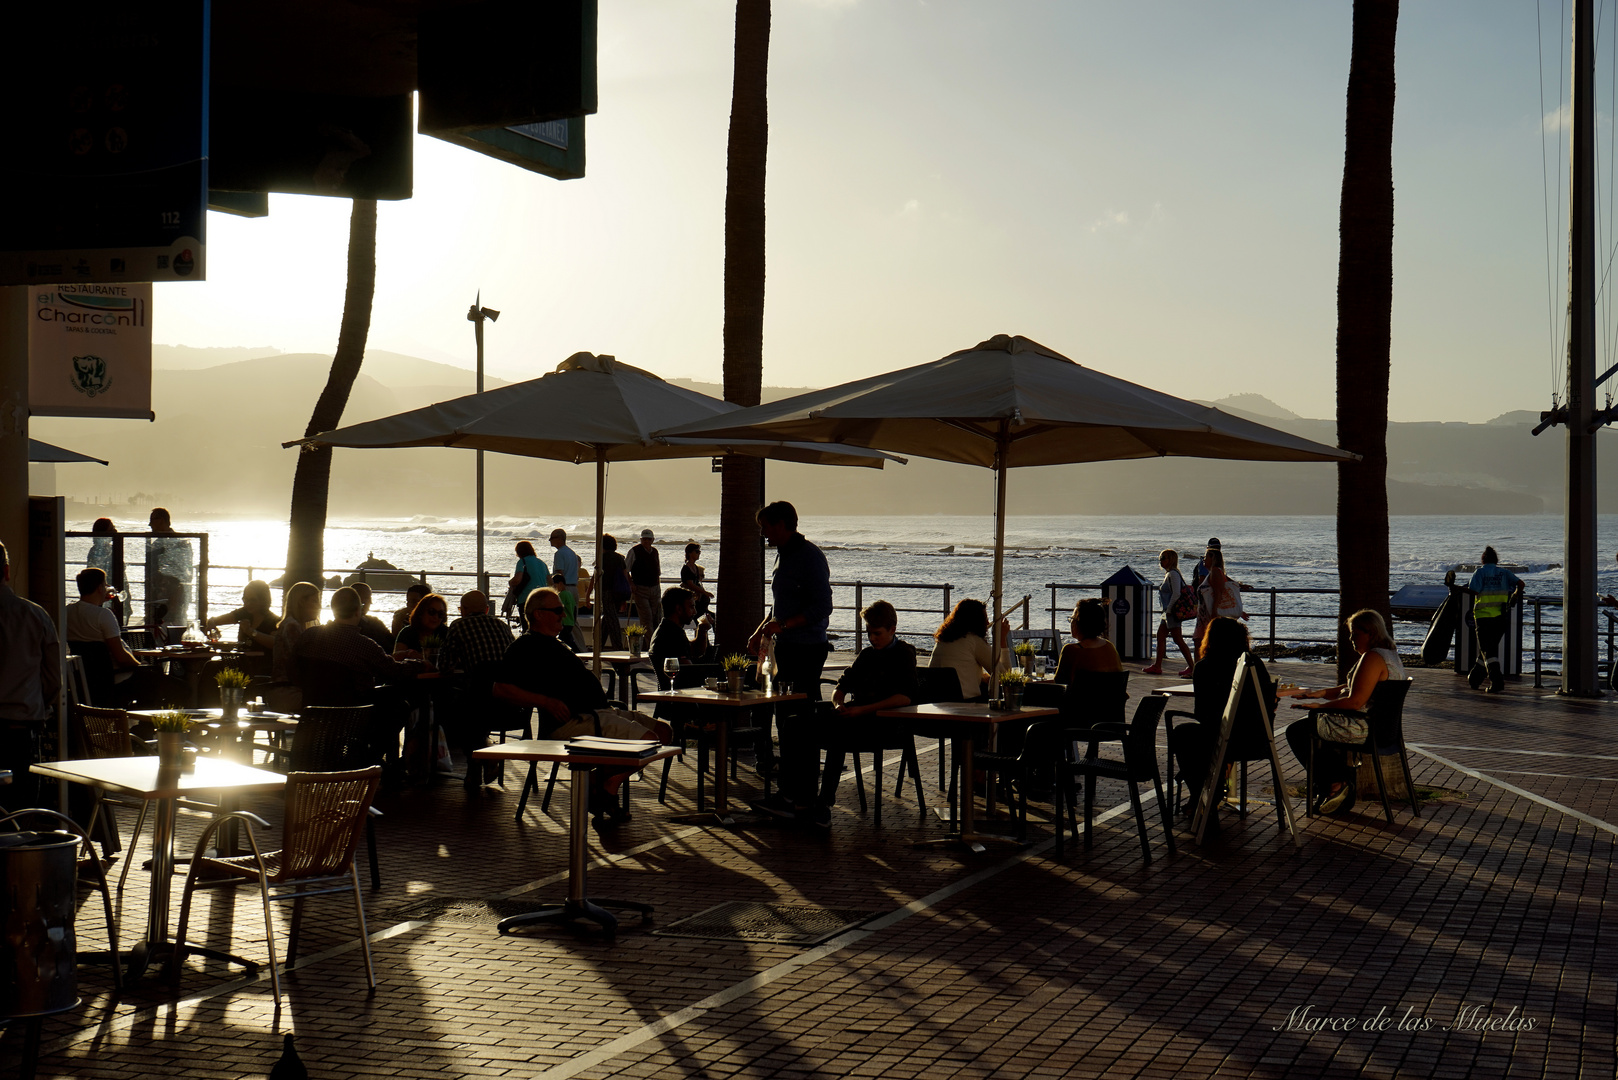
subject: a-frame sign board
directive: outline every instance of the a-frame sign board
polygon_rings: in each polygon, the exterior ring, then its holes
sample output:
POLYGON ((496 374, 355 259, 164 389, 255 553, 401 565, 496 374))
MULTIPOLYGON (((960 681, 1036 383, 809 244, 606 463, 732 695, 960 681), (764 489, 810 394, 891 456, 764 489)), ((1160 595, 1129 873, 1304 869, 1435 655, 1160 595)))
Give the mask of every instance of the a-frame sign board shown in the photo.
POLYGON ((1289 795, 1283 781, 1274 739, 1273 722, 1268 699, 1251 653, 1245 653, 1238 661, 1225 707, 1221 717, 1220 728, 1210 761, 1210 772, 1202 787, 1193 826, 1194 838, 1199 845, 1203 843, 1206 828, 1214 813, 1214 804, 1225 767, 1225 759, 1234 723, 1244 694, 1251 694, 1256 701, 1267 743, 1277 807, 1281 814, 1281 826, 1291 833, 1295 844, 1302 845, 1302 838, 1297 828, 1289 795))

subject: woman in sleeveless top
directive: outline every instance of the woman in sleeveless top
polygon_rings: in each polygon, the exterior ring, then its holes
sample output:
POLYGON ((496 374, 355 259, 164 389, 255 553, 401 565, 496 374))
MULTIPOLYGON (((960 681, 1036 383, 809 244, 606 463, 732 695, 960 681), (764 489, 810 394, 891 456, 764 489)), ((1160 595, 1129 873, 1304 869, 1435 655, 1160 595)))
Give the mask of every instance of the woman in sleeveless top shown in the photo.
MULTIPOLYGON (((1389 679, 1405 679, 1404 669, 1384 620, 1378 612, 1367 609, 1354 613, 1348 620, 1349 637, 1359 658, 1344 685, 1303 692, 1295 696, 1324 699, 1316 703, 1295 702, 1294 709, 1327 710, 1333 714, 1364 712, 1375 686, 1389 679)), ((1327 814, 1351 808, 1354 800, 1353 772, 1344 753, 1328 746, 1315 753, 1315 790, 1325 792, 1320 809, 1327 814)), ((1308 769, 1311 735, 1317 732, 1327 741, 1355 741, 1354 735, 1364 736, 1352 723, 1345 725, 1341 716, 1320 715, 1297 720, 1287 728, 1287 741, 1302 764, 1308 769)))

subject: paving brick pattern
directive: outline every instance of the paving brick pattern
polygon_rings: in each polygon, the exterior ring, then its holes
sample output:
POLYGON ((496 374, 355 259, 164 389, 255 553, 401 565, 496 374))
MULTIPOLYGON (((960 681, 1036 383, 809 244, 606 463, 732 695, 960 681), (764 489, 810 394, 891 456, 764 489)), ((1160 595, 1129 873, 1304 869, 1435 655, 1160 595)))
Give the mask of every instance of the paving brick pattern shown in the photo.
MULTIPOLYGON (((291 1028, 313 1077, 552 1077, 1561 1076, 1618 1076, 1614 934, 1603 933, 1617 819, 1618 755, 1608 742, 1618 703, 1567 701, 1518 683, 1498 698, 1471 694, 1447 672, 1417 672, 1406 721, 1417 783, 1457 793, 1387 827, 1374 803, 1342 818, 1309 820, 1301 847, 1277 830, 1274 807, 1259 801, 1245 818, 1224 811, 1214 841, 1198 849, 1179 822, 1179 854, 1169 856, 1154 818, 1154 862, 1145 866, 1128 812, 1098 826, 1096 847, 1055 860, 1046 842, 1019 854, 966 855, 910 846, 944 828, 888 789, 882 830, 858 813, 850 775, 829 837, 768 825, 727 832, 671 824, 695 797, 690 765, 675 765, 668 809, 657 807, 653 785, 638 788, 635 818, 605 842, 614 862, 591 870, 592 893, 648 901, 665 923, 730 899, 809 904, 902 913, 815 949, 656 937, 628 922, 615 945, 550 930, 501 939, 490 922, 410 919, 424 899, 503 896, 540 903, 565 891, 567 799, 513 823, 518 781, 467 796, 456 783, 389 797, 379 827, 384 889, 366 896, 380 987, 368 997, 347 898, 309 902, 299 968, 285 979, 287 1006, 277 1018, 266 979, 241 985, 234 970, 192 960, 176 984, 151 974, 113 1002, 105 969, 81 968, 83 1008, 46 1022, 42 1077, 265 1077, 291 1028), (1491 777, 1595 821, 1510 791, 1491 777)), ((262 922, 256 898, 202 897, 192 934, 262 959, 262 922)), ((146 882, 135 872, 121 912, 127 938, 143 923, 146 882)), ((85 948, 103 941, 95 905, 85 906, 79 928, 85 948)), ((8 1029, 0 1043, 0 1073, 15 1068, 21 1032, 8 1029)), ((1275 664, 1293 681, 1320 684, 1324 668, 1275 664)), ((936 782, 936 760, 924 743, 923 772, 936 782)), ((1119 804, 1123 789, 1103 787, 1101 806, 1119 804)), ((1303 772, 1282 748, 1289 783, 1303 772)), ((182 842, 200 832, 200 818, 182 825, 182 842)), ((282 946, 289 909, 276 912, 282 946)), ((1137 688, 1176 681, 1133 677, 1137 688)))

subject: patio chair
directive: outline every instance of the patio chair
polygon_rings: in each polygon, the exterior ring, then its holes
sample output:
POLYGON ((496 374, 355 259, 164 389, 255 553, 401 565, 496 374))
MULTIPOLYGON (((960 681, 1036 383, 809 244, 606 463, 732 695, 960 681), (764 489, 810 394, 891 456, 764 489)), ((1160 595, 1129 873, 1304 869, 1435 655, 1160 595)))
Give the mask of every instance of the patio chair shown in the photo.
POLYGON ((1154 788, 1170 854, 1176 851, 1169 805, 1165 800, 1157 758, 1156 732, 1168 699, 1154 695, 1142 699, 1129 726, 1107 723, 1096 724, 1084 733, 1064 728, 1064 738, 1078 733, 1082 739, 1088 736, 1088 747, 1084 757, 1069 763, 1058 771, 1059 781, 1056 854, 1062 856, 1064 831, 1060 813, 1060 800, 1066 800, 1069 827, 1076 833, 1074 781, 1081 777, 1084 781, 1084 848, 1092 848, 1094 797, 1097 777, 1123 780, 1127 785, 1146 863, 1150 863, 1152 856, 1149 835, 1139 795, 1138 783, 1150 780, 1154 788), (1122 748, 1122 760, 1099 757, 1100 744, 1105 741, 1119 741, 1122 748))
POLYGON ((374 991, 376 982, 354 854, 371 805, 381 783, 382 767, 332 773, 289 773, 286 786, 285 841, 281 850, 261 852, 254 827, 271 828, 263 819, 243 810, 217 819, 202 833, 187 874, 174 946, 173 975, 176 979, 185 958, 185 945, 192 900, 195 890, 258 884, 262 901, 272 986, 277 1009, 281 1003, 280 972, 275 952, 272 901, 294 901, 286 963, 295 962, 304 899, 315 896, 352 892, 369 987, 374 991), (213 859, 206 855, 215 830, 230 820, 244 824, 252 855, 213 859))
MULTIPOLYGON (((1413 680, 1408 678, 1401 680, 1388 679, 1374 688, 1368 701, 1365 713, 1368 729, 1367 738, 1359 743, 1330 743, 1333 747, 1353 754, 1370 756, 1387 822, 1393 824, 1394 816, 1388 797, 1380 759, 1381 755, 1397 750, 1413 815, 1419 818, 1419 802, 1410 768, 1402 730, 1403 707, 1413 680)), ((1306 811, 1314 817, 1314 758, 1316 750, 1326 742, 1318 735, 1318 726, 1311 734, 1310 757, 1306 790, 1306 811)), ((1332 710, 1318 710, 1317 715, 1332 710)))
MULTIPOLYGON (((70 710, 72 735, 86 758, 101 759, 137 756, 137 740, 132 732, 128 713, 123 709, 98 708, 86 705, 73 705, 70 710)), ((119 874, 118 891, 124 889, 136 844, 147 820, 150 804, 147 800, 96 791, 91 791, 95 801, 88 824, 85 829, 86 834, 95 835, 104 804, 137 810, 135 826, 124 852, 124 862, 119 874)), ((109 812, 106 833, 116 837, 116 824, 109 812)), ((200 803, 189 808, 209 810, 213 809, 200 803)))
MULTIPOLYGON (((294 732, 288 759, 288 772, 331 773, 357 770, 380 764, 381 756, 369 739, 372 706, 312 706, 305 709, 294 732)), ((383 814, 372 805, 366 814, 365 833, 368 866, 373 890, 381 887, 374 821, 383 814)))
MULTIPOLYGON (((861 814, 867 811, 867 801, 860 757, 864 754, 871 754, 873 775, 874 824, 880 828, 882 821, 883 758, 888 751, 901 750, 901 756, 895 793, 896 798, 902 794, 907 770, 913 779, 919 812, 925 816, 927 806, 922 787, 913 731, 871 716, 868 721, 859 725, 859 730, 847 730, 821 737, 820 749, 834 752, 841 751, 852 762, 861 814)), ((834 707, 828 700, 817 703, 818 709, 834 728, 838 727, 834 707)))

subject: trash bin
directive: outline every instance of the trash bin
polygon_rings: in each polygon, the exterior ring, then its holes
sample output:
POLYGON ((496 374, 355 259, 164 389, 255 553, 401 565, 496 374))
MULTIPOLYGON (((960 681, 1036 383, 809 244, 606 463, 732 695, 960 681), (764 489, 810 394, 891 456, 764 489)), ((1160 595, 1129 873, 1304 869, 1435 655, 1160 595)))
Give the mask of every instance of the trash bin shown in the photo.
POLYGON ((0 999, 0 1017, 15 1018, 36 1017, 62 1012, 78 1004, 76 981, 76 948, 74 927, 78 837, 66 832, 21 832, 0 834, 0 999))
MULTIPOLYGON (((1523 621, 1526 604, 1514 603, 1507 608, 1508 625, 1500 644, 1500 657, 1503 674, 1509 677, 1521 676, 1522 670, 1523 621)), ((1454 670, 1456 674, 1465 675, 1471 670, 1477 653, 1476 627, 1471 610, 1471 596, 1463 596, 1465 614, 1457 635, 1454 670)))
POLYGON ((1112 625, 1112 640, 1123 660, 1148 660, 1153 656, 1155 624, 1148 595, 1155 589, 1148 580, 1127 565, 1102 583, 1102 594, 1110 609, 1112 625))

